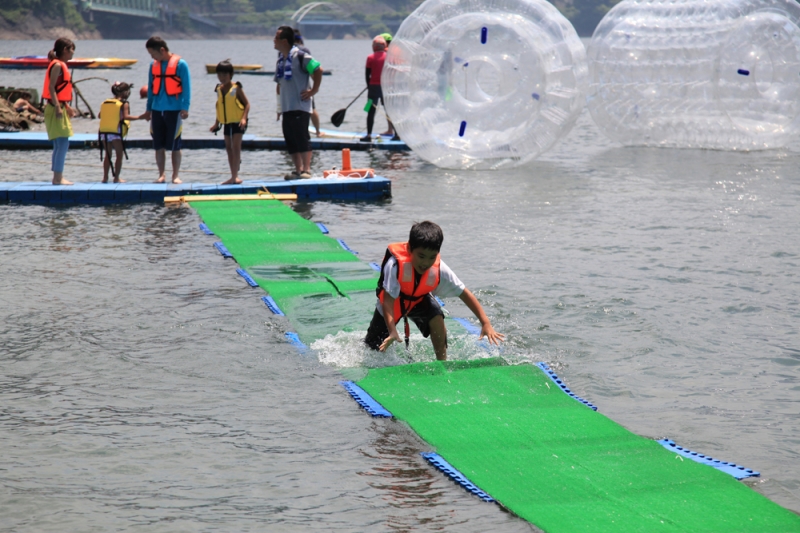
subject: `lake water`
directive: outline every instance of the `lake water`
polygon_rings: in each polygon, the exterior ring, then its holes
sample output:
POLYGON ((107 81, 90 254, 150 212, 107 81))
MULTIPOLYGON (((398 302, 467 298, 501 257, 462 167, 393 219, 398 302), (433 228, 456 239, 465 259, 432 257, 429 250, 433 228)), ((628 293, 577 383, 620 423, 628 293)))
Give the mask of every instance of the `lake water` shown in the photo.
MULTIPOLYGON (((168 209, 160 205, 60 208, 0 205, 0 532, 135 530, 160 531, 533 531, 530 525, 470 496, 427 466, 418 454, 430 448, 401 423, 370 419, 339 386, 341 368, 365 361, 354 339, 318 342, 322 351, 300 356, 282 337, 292 323, 272 316, 259 300, 260 291, 248 287, 197 228, 199 217, 190 209, 168 209)), ((494 172, 442 171, 409 154, 353 153, 354 164, 373 166, 393 181, 393 199, 384 203, 319 202, 296 206, 302 215, 322 223, 369 261, 380 261, 387 243, 404 239, 412 222, 431 218, 444 228, 443 257, 481 301, 498 329, 509 336, 503 354, 513 361, 547 361, 578 395, 598 405, 601 412, 642 436, 671 439, 691 449, 761 471, 752 487, 787 508, 800 512, 800 247, 796 234, 800 219, 800 148, 750 153, 622 148, 605 139, 585 112, 572 132, 550 152, 523 168, 494 172)), ((269 65, 274 55, 270 41, 175 41, 170 47, 189 61, 193 72, 193 104, 185 133, 200 136, 213 123, 214 79, 202 66, 226 58, 269 65)), ((310 49, 335 74, 324 79, 317 106, 326 118, 361 91, 366 41, 309 42, 310 49)), ((79 42, 77 56, 121 56, 141 59, 132 70, 76 73, 144 83, 147 57, 142 41, 79 42)), ((49 181, 49 151, 1 152, 2 181, 49 181)), ((278 135, 271 80, 240 76, 254 105, 250 133, 278 135)), ((221 181, 228 167, 223 150, 184 151, 185 181, 221 181)), ((241 172, 257 175, 287 171, 288 158, 278 152, 245 152, 241 172)), ((76 181, 100 181, 96 151, 72 150, 65 175, 76 181)), ((152 151, 132 149, 123 175, 130 181, 154 179, 152 151)), ((53 43, 0 41, 0 56, 46 53, 53 43)), ((0 85, 40 86, 43 73, 0 70, 0 85)), ((84 93, 95 104, 111 94, 104 82, 86 81, 84 93)), ((343 129, 356 130, 364 121, 363 99, 351 108, 343 129)), ((314 171, 337 165, 337 153, 315 154, 314 171)), ((453 316, 469 316, 460 301, 447 302, 453 316)), ((75 121, 77 131, 96 131, 97 121, 75 121)), ((392 364, 396 353, 367 361, 367 365, 392 364)), ((433 358, 420 340, 417 358, 433 358)), ((131 135, 146 134, 145 125, 135 122, 131 135)), ((145 106, 133 99, 134 113, 145 106)))

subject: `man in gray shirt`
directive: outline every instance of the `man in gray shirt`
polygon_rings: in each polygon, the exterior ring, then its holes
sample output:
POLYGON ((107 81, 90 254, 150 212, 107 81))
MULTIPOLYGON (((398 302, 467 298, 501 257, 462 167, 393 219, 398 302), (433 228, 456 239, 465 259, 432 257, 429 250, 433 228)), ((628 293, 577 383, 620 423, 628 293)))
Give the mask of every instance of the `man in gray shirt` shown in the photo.
POLYGON ((295 46, 293 29, 288 26, 280 26, 277 31, 274 40, 274 47, 279 53, 274 79, 279 97, 282 117, 282 128, 288 151, 295 166, 295 170, 284 178, 288 180, 299 179, 307 179, 311 177, 310 169, 311 157, 310 135, 308 129, 312 108, 311 98, 318 92, 321 82, 323 71, 318 61, 295 46))

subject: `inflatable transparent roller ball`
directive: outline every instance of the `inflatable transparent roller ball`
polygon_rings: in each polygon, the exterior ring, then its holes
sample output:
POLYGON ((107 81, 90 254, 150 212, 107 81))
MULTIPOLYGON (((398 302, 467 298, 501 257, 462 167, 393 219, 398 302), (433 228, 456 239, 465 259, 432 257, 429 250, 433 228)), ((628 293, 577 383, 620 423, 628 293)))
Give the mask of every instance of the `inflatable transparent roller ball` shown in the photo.
POLYGON ((792 0, 623 0, 606 15, 596 29, 588 49, 591 84, 588 107, 597 125, 611 138, 623 144, 740 150, 785 147, 800 130, 800 4, 792 0))
POLYGON ((548 149, 570 130, 582 109, 588 85, 588 70, 584 47, 572 26, 553 5, 543 0, 502 0, 493 2, 472 0, 427 0, 403 22, 389 48, 382 75, 382 86, 388 114, 403 140, 423 159, 443 168, 498 168, 515 166, 529 161, 548 149))

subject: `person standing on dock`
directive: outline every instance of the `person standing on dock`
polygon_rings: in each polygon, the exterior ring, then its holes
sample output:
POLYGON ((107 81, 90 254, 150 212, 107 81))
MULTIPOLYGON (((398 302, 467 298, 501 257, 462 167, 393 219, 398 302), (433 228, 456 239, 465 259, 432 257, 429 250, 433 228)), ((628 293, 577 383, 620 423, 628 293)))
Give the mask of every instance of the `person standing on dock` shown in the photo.
MULTIPOLYGON (((310 120, 315 129, 315 135, 320 138, 324 135, 321 131, 320 126, 320 116, 316 109, 316 103, 315 98, 311 97, 312 109, 310 120)), ((295 45, 305 54, 311 56, 311 51, 304 45, 304 41, 299 29, 297 28, 293 28, 295 35, 295 45)))
POLYGON ((279 53, 274 80, 277 82, 276 89, 279 96, 282 116, 282 128, 287 148, 296 169, 284 177, 288 180, 311 178, 310 167, 312 155, 308 128, 312 109, 311 99, 320 89, 323 71, 318 61, 295 46, 294 31, 290 26, 280 26, 274 38, 274 47, 279 53))
POLYGON ((215 133, 222 129, 231 174, 231 178, 223 182, 222 185, 240 184, 242 181, 238 175, 241 163, 242 139, 247 127, 250 104, 246 97, 241 83, 231 81, 234 74, 234 66, 226 59, 216 65, 216 72, 219 82, 215 89, 217 94, 216 113, 216 120, 210 131, 215 133))
POLYGON ((73 133, 70 119, 78 113, 68 104, 72 101, 73 93, 71 75, 67 63, 73 57, 76 46, 69 38, 58 38, 48 56, 50 62, 46 72, 42 94, 47 103, 45 110, 45 122, 48 138, 53 141, 52 167, 53 175, 52 184, 57 185, 72 185, 73 183, 64 179, 63 174, 66 156, 69 146, 69 138, 73 133))
POLYGON ((160 36, 152 36, 146 43, 147 50, 153 60, 149 72, 147 94, 147 108, 142 118, 151 121, 151 132, 159 175, 156 183, 165 183, 166 151, 171 150, 172 170, 172 183, 181 183, 179 176, 182 155, 181 150, 181 141, 182 121, 188 118, 191 99, 191 82, 188 64, 176 54, 170 52, 167 44, 160 36))
MULTIPOLYGON (((367 129, 367 135, 359 140, 363 142, 371 142, 375 116, 378 103, 385 108, 381 84, 381 76, 386 57, 386 53, 387 43, 383 35, 376 36, 372 43, 373 53, 367 57, 365 72, 367 85, 368 104, 367 129)), ((389 134, 394 134, 394 128, 387 116, 387 121, 389 129, 389 134)))

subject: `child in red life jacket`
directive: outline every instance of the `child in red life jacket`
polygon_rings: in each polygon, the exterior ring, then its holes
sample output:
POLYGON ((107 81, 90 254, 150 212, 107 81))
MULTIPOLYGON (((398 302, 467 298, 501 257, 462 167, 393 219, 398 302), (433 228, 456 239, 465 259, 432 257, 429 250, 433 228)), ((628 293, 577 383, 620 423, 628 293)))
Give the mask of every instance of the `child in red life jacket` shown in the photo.
POLYGON ((504 335, 496 332, 478 300, 439 257, 443 236, 441 228, 433 222, 425 221, 412 225, 408 242, 390 244, 385 255, 377 288, 378 302, 364 342, 374 350, 385 351, 394 341, 403 342, 396 326, 402 320, 404 324, 406 345, 408 345, 409 330, 408 318, 414 322, 425 338, 430 336, 437 360, 445 361, 447 357, 447 340, 443 313, 434 296, 442 298, 458 296, 481 322, 480 340, 485 336, 493 344, 497 344, 504 339, 504 335))

